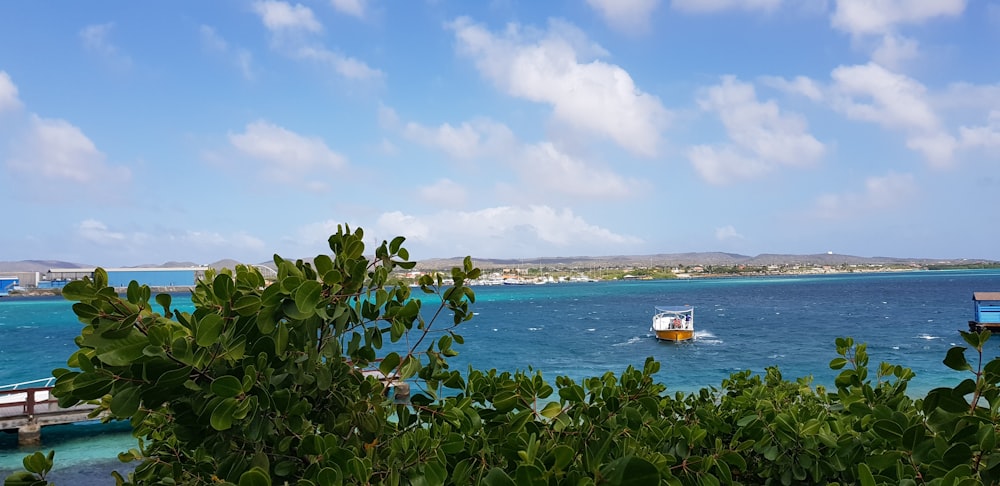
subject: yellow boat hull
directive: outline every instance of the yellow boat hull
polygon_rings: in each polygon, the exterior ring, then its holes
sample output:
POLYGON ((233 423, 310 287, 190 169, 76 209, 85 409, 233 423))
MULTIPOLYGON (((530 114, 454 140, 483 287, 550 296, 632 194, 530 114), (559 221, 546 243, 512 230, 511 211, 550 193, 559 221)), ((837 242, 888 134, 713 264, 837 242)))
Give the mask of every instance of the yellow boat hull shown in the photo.
POLYGON ((674 329, 669 329, 667 330, 655 330, 656 339, 677 342, 694 339, 694 330, 674 329))

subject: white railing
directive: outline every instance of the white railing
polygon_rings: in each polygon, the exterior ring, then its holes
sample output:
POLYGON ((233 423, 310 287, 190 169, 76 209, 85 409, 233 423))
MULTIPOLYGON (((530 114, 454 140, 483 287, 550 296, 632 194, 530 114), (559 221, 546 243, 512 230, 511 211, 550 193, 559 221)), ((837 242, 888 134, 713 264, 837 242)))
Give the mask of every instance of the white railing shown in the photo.
POLYGON ((257 268, 261 273, 262 277, 266 279, 273 279, 277 278, 277 271, 265 265, 253 264, 251 265, 257 268))
POLYGON ((26 388, 44 388, 51 387, 56 379, 55 377, 51 377, 47 378, 44 378, 23 382, 4 385, 0 385, 0 391, 11 391, 26 388))

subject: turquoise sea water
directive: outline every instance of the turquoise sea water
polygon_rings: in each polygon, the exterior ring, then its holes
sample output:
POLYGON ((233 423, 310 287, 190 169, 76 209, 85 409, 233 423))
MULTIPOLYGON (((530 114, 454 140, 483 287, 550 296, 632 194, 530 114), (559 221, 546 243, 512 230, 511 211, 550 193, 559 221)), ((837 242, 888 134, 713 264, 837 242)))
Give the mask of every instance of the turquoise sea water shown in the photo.
MULTIPOLYGON (((826 367, 835 356, 834 338, 847 335, 867 344, 873 365, 883 361, 906 366, 918 373, 910 388, 915 396, 937 386, 953 385, 967 376, 948 369, 941 362, 950 347, 963 344, 957 330, 965 330, 972 313, 972 291, 1000 291, 1000 271, 929 271, 901 273, 658 281, 578 283, 529 286, 477 287, 476 317, 458 330, 467 340, 451 363, 456 368, 538 369, 551 381, 559 374, 578 379, 641 364, 650 355, 663 362, 659 378, 670 390, 694 391, 702 387, 716 386, 733 372, 741 370, 763 371, 767 366, 779 366, 786 379, 812 375, 817 383, 830 384, 835 374, 826 367), (654 305, 695 305, 696 341, 678 344, 656 342, 649 330, 654 305)), ((63 366, 75 346, 71 340, 80 330, 67 302, 57 299, 0 299, 0 385, 48 376, 52 368, 63 366)), ((117 453, 135 445, 125 427, 89 424, 45 428, 42 451, 55 448, 58 471, 54 478, 61 485, 113 484, 106 471, 122 467, 114 459, 117 453)), ((17 450, 15 434, 0 433, 0 478, 18 467, 26 450, 17 450)), ((999 338, 988 346, 992 357, 1000 346, 999 338)))

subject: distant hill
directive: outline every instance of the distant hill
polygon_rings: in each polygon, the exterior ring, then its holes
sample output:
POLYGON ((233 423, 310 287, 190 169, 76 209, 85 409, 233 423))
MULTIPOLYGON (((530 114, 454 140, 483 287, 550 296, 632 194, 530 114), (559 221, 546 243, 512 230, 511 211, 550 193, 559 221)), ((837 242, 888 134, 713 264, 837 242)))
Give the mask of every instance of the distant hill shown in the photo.
POLYGON ((50 269, 55 268, 84 268, 93 267, 93 265, 81 264, 69 262, 53 260, 25 260, 21 261, 0 261, 0 272, 46 272, 50 269))
POLYGON ((234 269, 238 265, 251 265, 269 267, 267 268, 275 269, 274 261, 269 261, 250 264, 231 259, 225 259, 210 264, 207 266, 213 269, 218 270, 225 268, 234 269))
POLYGON ((211 268, 218 270, 225 268, 231 269, 235 269, 236 266, 243 264, 243 263, 236 260, 230 259, 224 259, 207 265, 211 268))
POLYGON ((202 265, 188 261, 180 262, 174 261, 170 261, 159 265, 143 265, 150 267, 172 268, 187 267, 198 267, 202 265))
MULTIPOLYGON (((689 253, 587 257, 533 258, 519 259, 481 259, 473 258, 475 264, 482 268, 543 266, 556 267, 560 266, 569 267, 636 266, 694 266, 699 265, 726 266, 743 265, 756 266, 779 265, 912 265, 994 263, 990 260, 978 259, 940 259, 885 257, 863 257, 830 253, 801 255, 783 254, 764 254, 752 256, 720 252, 689 252, 689 253)), ((420 269, 443 269, 460 266, 463 258, 454 258, 420 260, 416 266, 420 269)))
MULTIPOLYGON (((176 268, 199 267, 202 265, 187 261, 179 262, 181 261, 170 261, 162 263, 147 263, 122 267, 113 267, 116 268, 176 268)), ((104 268, 110 268, 109 266, 104 268)))
MULTIPOLYGON (((475 264, 483 269, 539 266, 575 268, 599 267, 688 266, 704 265, 723 266, 745 265, 754 266, 779 265, 911 265, 923 266, 937 264, 953 265, 997 262, 981 259, 942 259, 883 257, 863 257, 830 253, 799 255, 787 254, 763 254, 752 256, 721 252, 689 252, 685 253, 642 255, 547 257, 515 259, 472 258, 475 264)), ((45 272, 52 268, 91 268, 95 266, 54 260, 26 260, 22 261, 0 261, 0 272, 45 272)), ((462 265, 463 257, 420 260, 415 267, 420 270, 440 270, 462 265)), ((245 262, 224 258, 207 266, 214 269, 228 268, 232 269, 245 262)), ((142 265, 149 267, 196 267, 201 265, 195 263, 171 261, 160 264, 142 265)), ((267 261, 255 264, 274 268, 273 262, 267 261)))

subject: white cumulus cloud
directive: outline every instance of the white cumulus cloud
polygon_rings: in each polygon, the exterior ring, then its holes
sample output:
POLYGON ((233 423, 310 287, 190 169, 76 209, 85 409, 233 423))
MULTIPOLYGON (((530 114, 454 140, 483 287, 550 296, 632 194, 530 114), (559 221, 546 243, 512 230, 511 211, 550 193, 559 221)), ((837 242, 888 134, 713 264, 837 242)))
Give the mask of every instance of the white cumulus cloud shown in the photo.
POLYGON ((898 69, 908 62, 918 58, 919 56, 919 43, 915 40, 894 34, 888 33, 884 35, 880 44, 872 54, 872 60, 881 65, 891 69, 898 69))
POLYGON ((84 240, 101 245, 118 244, 126 240, 126 234, 110 230, 106 224, 97 220, 92 219, 88 219, 81 222, 77 225, 77 235, 84 240))
MULTIPOLYGON (((366 243, 385 240, 404 235, 407 239, 404 244, 414 259, 462 256, 468 255, 484 258, 515 258, 551 255, 600 255, 627 254, 634 251, 644 242, 637 237, 617 233, 609 229, 588 222, 568 208, 558 209, 546 205, 488 207, 472 211, 446 210, 425 214, 413 214, 398 210, 385 212, 365 221, 347 221, 351 228, 364 227, 366 243)), ((301 226, 294 233, 294 245, 320 248, 344 221, 330 219, 301 226)))
POLYGON ((919 193, 913 174, 890 173, 884 176, 871 177, 866 180, 863 191, 853 193, 837 194, 827 194, 819 197, 813 212, 816 217, 827 219, 849 219, 866 215, 872 212, 881 212, 902 206, 919 193))
POLYGON ((521 187, 530 188, 532 193, 557 194, 587 199, 596 198, 621 198, 632 194, 642 184, 635 180, 627 180, 611 170, 598 167, 593 163, 567 153, 550 142, 527 144, 521 143, 507 126, 489 119, 479 118, 456 126, 446 123, 434 129, 414 122, 407 123, 404 129, 404 136, 415 142, 438 149, 459 160, 474 161, 483 164, 489 161, 497 161, 515 171, 521 182, 521 187))
POLYGON ((607 23, 614 29, 627 33, 638 31, 646 31, 649 27, 649 21, 652 13, 658 6, 661 0, 586 0, 588 5, 600 13, 607 23))
POLYGON ((853 35, 882 34, 894 31, 896 26, 906 24, 919 24, 936 17, 955 17, 961 15, 966 5, 966 0, 836 0, 836 7, 831 19, 832 26, 853 35))
POLYGON ((245 250, 256 252, 261 252, 265 250, 265 242, 257 237, 243 231, 239 231, 232 233, 222 233, 215 231, 208 231, 188 230, 182 233, 170 235, 169 239, 175 243, 184 247, 198 250, 209 249, 228 249, 241 252, 245 250))
POLYGON ((672 0, 671 5, 673 9, 693 13, 711 13, 732 10, 761 11, 769 12, 777 9, 782 6, 783 0, 672 0))
POLYGON ((949 84, 945 90, 934 95, 933 102, 934 106, 942 109, 962 111, 980 109, 984 107, 988 109, 1000 109, 1000 83, 990 84, 975 84, 967 82, 955 82, 949 84))
POLYGON ((766 85, 784 92, 803 96, 813 101, 821 101, 824 97, 823 88, 813 79, 803 76, 797 76, 790 80, 784 78, 771 76, 764 76, 760 79, 762 84, 766 85))
POLYGON ((465 122, 457 126, 445 123, 437 127, 428 127, 414 122, 406 123, 403 133, 406 138, 412 141, 441 150, 456 159, 467 160, 485 156, 498 155, 507 151, 516 145, 516 138, 507 125, 483 118, 465 122))
POLYGON ((282 1, 268 0, 254 2, 252 8, 260 17, 266 27, 273 32, 303 32, 318 33, 324 29, 309 7, 299 4, 294 5, 282 1))
POLYGON ((110 35, 115 23, 106 23, 104 24, 95 24, 84 27, 79 33, 85 49, 102 57, 108 62, 120 68, 127 68, 131 67, 132 61, 130 57, 122 52, 110 39, 110 35))
POLYGON ((376 80, 383 77, 383 73, 357 58, 332 50, 321 43, 317 35, 324 30, 322 25, 316 18, 312 10, 308 6, 275 0, 255 1, 253 8, 271 34, 271 42, 272 48, 282 54, 294 59, 313 62, 329 67, 342 77, 353 80, 376 80))
POLYGON ((661 131, 670 115, 657 97, 641 91, 623 68, 593 58, 604 54, 603 48, 587 41, 583 32, 566 22, 552 21, 547 31, 542 32, 512 24, 502 32, 496 34, 463 16, 448 25, 455 33, 459 53, 472 59, 481 73, 503 91, 512 96, 552 106, 555 120, 577 130, 606 137, 633 153, 648 156, 656 155, 661 141, 661 131))
POLYGON ((1000 109, 991 111, 988 117, 988 121, 986 125, 970 127, 964 126, 960 128, 960 135, 961 143, 964 147, 973 148, 981 148, 1000 153, 1000 109))
MULTIPOLYGON (((289 183, 307 181, 309 175, 317 171, 342 169, 347 166, 346 158, 329 148, 321 138, 304 136, 274 124, 262 120, 258 120, 247 125, 243 133, 229 133, 228 138, 231 145, 239 152, 263 163, 264 176, 272 180, 289 183)), ((319 183, 311 188, 319 190, 325 189, 325 185, 319 183)))
POLYGON ((193 258, 203 258, 238 257, 242 255, 250 255, 254 256, 264 254, 266 245, 261 239, 244 231, 221 232, 213 230, 205 231, 194 229, 159 228, 153 233, 140 230, 124 231, 116 229, 97 219, 86 219, 77 224, 74 229, 75 235, 83 242, 107 249, 107 253, 117 259, 127 258, 132 260, 139 259, 145 261, 153 255, 164 260, 185 260, 193 258))
POLYGON ((331 0, 331 3, 334 9, 342 13, 360 18, 365 16, 367 0, 331 0))
POLYGON ((703 179, 711 184, 722 185, 741 180, 746 180, 761 177, 774 167, 758 159, 747 156, 739 152, 732 146, 715 147, 707 145, 697 145, 688 149, 687 155, 692 164, 703 179))
POLYGON ((437 181, 432 184, 420 188, 418 192, 421 199, 437 205, 447 207, 464 206, 468 196, 468 192, 464 186, 450 179, 446 178, 437 181))
POLYGON ((0 71, 0 112, 18 110, 22 105, 22 104, 19 98, 18 89, 9 75, 9 74, 4 71, 0 71))
POLYGON ((15 143, 14 154, 7 162, 9 168, 35 179, 80 183, 113 185, 130 180, 131 174, 127 168, 109 166, 106 161, 106 157, 78 127, 64 120, 43 118, 31 114, 27 133, 25 138, 15 143))
POLYGON ((895 73, 878 64, 869 63, 864 65, 840 66, 834 69, 831 75, 835 88, 841 96, 835 107, 846 114, 849 118, 874 122, 892 128, 902 128, 924 130, 935 130, 940 123, 926 99, 926 88, 919 82, 902 74, 895 73))
POLYGON ((401 123, 398 113, 392 108, 380 103, 377 112, 377 119, 380 127, 387 130, 394 130, 398 129, 401 123))
POLYGON ((806 121, 799 115, 782 111, 773 100, 759 102, 752 84, 742 82, 731 76, 724 76, 721 84, 704 89, 698 102, 702 109, 718 115, 729 138, 729 143, 718 146, 699 145, 691 148, 688 153, 689 158, 703 178, 712 183, 724 183, 739 179, 755 177, 782 166, 806 166, 812 164, 824 155, 826 147, 809 133, 806 121))
POLYGON ((1000 130, 1000 84, 976 84, 965 82, 955 82, 940 90, 932 91, 918 80, 889 68, 877 61, 864 64, 839 66, 831 71, 830 82, 824 85, 812 79, 800 76, 792 80, 775 77, 763 77, 762 83, 788 93, 800 95, 822 103, 851 120, 872 123, 900 134, 907 148, 920 154, 932 167, 941 168, 951 167, 967 149, 981 149, 995 155, 995 136, 1000 130), (980 125, 969 120, 984 120, 980 125), (954 122, 962 119, 965 123, 954 122))
POLYGON ((348 79, 361 80, 373 80, 382 78, 384 74, 380 70, 370 67, 367 63, 352 57, 346 56, 323 47, 313 46, 301 46, 290 51, 292 56, 299 59, 311 60, 331 67, 339 74, 348 79))
POLYGON ((870 63, 863 65, 841 66, 833 70, 832 75, 834 96, 833 107, 852 119, 873 122, 885 127, 902 131, 907 135, 907 146, 921 153, 934 166, 942 167, 952 164, 954 150, 957 146, 955 138, 946 131, 930 103, 926 88, 919 82, 905 75, 893 72, 876 63, 870 63))
POLYGON ((202 40, 202 44, 207 51, 218 54, 227 58, 233 66, 239 69, 244 78, 250 80, 254 79, 253 56, 249 50, 232 46, 220 35, 212 27, 205 25, 200 25, 199 32, 202 40))
POLYGON ((716 240, 724 241, 736 239, 744 239, 745 237, 737 231, 735 227, 731 225, 726 226, 715 229, 716 240))
POLYGON ((546 254, 579 255, 619 254, 626 253, 641 242, 639 238, 620 234, 589 223, 569 209, 557 209, 543 205, 529 206, 500 206, 471 211, 445 211, 429 215, 411 215, 396 211, 383 214, 374 226, 379 235, 405 235, 412 244, 421 248, 432 248, 443 253, 436 256, 472 255, 482 257, 525 257, 546 254))
POLYGON ((613 171, 596 167, 560 150, 549 141, 525 146, 521 155, 513 159, 523 184, 535 187, 540 192, 562 194, 589 199, 623 198, 632 194, 640 185, 639 181, 625 179, 613 171))

